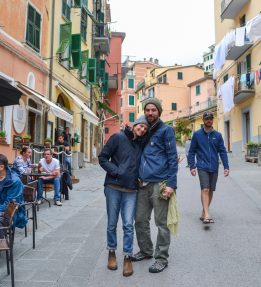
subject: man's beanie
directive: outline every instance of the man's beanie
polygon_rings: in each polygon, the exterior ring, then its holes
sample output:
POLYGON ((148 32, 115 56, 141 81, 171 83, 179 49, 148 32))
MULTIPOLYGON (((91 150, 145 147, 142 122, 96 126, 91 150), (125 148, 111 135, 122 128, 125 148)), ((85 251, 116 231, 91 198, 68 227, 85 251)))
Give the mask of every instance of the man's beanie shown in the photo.
POLYGON ((138 124, 144 124, 148 126, 149 126, 148 122, 145 116, 143 115, 138 118, 136 120, 133 125, 133 127, 138 124))
POLYGON ((147 99, 144 103, 144 109, 145 111, 146 105, 151 104, 155 105, 157 109, 159 112, 159 116, 161 115, 162 111, 162 105, 159 99, 155 98, 151 98, 147 99))

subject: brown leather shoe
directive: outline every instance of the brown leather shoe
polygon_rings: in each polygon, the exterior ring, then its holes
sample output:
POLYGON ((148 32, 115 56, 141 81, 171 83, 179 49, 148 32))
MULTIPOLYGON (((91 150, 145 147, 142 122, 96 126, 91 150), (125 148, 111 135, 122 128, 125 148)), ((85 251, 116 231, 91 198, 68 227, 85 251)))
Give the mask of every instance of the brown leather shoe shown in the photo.
POLYGON ((124 257, 123 272, 123 276, 128 277, 126 276, 131 276, 133 273, 133 269, 131 260, 130 256, 126 256, 124 257))
POLYGON ((115 251, 109 251, 108 259, 108 263, 107 265, 108 269, 113 270, 117 270, 118 267, 117 264, 115 251))

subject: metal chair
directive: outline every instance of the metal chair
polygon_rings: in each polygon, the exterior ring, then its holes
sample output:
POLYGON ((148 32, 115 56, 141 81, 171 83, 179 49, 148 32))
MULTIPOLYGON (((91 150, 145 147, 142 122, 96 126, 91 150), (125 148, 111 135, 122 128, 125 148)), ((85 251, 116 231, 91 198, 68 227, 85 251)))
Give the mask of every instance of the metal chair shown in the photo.
POLYGON ((11 281, 12 287, 16 286, 15 285, 14 278, 14 266, 13 251, 14 231, 13 222, 13 218, 15 214, 18 209, 18 204, 14 203, 15 202, 10 202, 7 207, 4 213, 4 217, 8 225, 8 226, 4 227, 0 227, 0 229, 4 231, 5 235, 3 239, 0 239, 0 251, 6 251, 6 258, 7 270, 8 276, 10 273, 10 262, 11 264, 11 281))

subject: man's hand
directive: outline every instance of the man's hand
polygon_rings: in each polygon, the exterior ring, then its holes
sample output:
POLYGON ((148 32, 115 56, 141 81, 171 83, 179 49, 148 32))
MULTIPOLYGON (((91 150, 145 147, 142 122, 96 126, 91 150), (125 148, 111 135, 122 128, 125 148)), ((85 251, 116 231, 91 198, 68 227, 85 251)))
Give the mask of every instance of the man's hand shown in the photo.
POLYGON ((224 175, 226 178, 229 174, 229 171, 230 170, 226 169, 224 171, 224 175))
POLYGON ((192 176, 196 176, 196 169, 191 169, 190 171, 192 176))
POLYGON ((170 198, 172 194, 174 191, 174 189, 170 187, 166 186, 166 187, 163 193, 162 194, 168 198, 170 198))

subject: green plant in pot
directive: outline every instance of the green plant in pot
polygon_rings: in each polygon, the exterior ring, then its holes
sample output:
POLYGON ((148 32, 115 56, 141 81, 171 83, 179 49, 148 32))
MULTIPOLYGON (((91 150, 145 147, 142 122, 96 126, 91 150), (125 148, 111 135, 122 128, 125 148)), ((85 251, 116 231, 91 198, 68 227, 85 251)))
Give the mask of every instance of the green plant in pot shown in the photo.
POLYGON ((23 140, 23 142, 27 143, 30 142, 31 138, 31 135, 27 134, 26 134, 22 136, 23 140))
POLYGON ((258 151, 258 144, 254 142, 250 142, 252 141, 248 142, 245 146, 245 147, 247 151, 247 156, 256 157, 257 157, 258 151))
POLYGON ((50 138, 45 138, 44 141, 44 145, 49 145, 47 146, 51 145, 52 141, 52 139, 50 138))
POLYGON ((5 131, 0 131, 0 143, 6 143, 6 139, 7 135, 5 131))

